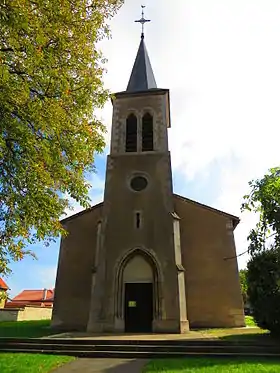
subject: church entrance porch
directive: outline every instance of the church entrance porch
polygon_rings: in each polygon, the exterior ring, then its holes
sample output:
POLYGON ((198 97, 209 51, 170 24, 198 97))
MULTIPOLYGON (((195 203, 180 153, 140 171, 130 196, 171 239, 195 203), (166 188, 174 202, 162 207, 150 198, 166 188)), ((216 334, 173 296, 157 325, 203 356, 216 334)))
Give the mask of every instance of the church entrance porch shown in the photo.
POLYGON ((126 252, 120 259, 116 267, 116 272, 114 294, 114 301, 115 306, 114 311, 115 315, 114 330, 119 333, 150 333, 155 332, 155 325, 158 321, 161 308, 161 300, 160 291, 162 282, 159 272, 158 263, 151 251, 143 248, 136 248, 126 252))
POLYGON ((125 283, 125 332, 132 333, 152 333, 153 309, 153 283, 125 283))

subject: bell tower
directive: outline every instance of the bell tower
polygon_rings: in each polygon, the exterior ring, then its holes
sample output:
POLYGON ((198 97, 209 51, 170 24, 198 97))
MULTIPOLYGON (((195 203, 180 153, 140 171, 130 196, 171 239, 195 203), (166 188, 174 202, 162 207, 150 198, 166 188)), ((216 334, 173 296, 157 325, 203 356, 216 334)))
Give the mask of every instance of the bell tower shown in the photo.
POLYGON ((170 155, 168 147, 168 129, 170 125, 170 113, 169 90, 158 88, 144 41, 144 24, 150 20, 145 20, 143 11, 139 21, 142 25, 141 41, 126 91, 115 93, 112 99, 113 111, 110 153, 107 159, 106 177, 103 208, 99 239, 92 284, 91 303, 89 314, 88 331, 95 332, 146 332, 183 333, 189 330, 186 305, 185 276, 181 260, 179 217, 174 213, 170 155))

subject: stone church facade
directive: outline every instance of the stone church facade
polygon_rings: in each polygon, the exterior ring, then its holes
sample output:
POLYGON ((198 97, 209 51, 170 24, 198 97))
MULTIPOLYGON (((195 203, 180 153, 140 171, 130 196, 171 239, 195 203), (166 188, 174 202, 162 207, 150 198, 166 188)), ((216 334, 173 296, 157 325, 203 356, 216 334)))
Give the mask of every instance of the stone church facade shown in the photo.
POLYGON ((128 86, 126 91, 115 94, 112 100, 113 108, 111 147, 107 162, 104 202, 63 220, 68 236, 61 241, 55 290, 52 327, 62 330, 78 330, 99 333, 150 333, 186 333, 191 327, 233 327, 244 326, 244 312, 239 280, 234 237, 234 229, 240 221, 237 217, 212 208, 173 193, 170 154, 168 147, 168 129, 170 125, 170 106, 169 89, 158 89, 142 35, 141 41, 128 86))

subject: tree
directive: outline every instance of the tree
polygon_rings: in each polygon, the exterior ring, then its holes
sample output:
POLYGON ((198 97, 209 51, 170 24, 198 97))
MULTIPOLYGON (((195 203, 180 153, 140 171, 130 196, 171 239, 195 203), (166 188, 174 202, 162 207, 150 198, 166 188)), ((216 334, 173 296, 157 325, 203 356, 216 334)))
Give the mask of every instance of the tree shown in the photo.
POLYGON ((241 289, 243 300, 244 306, 248 301, 248 297, 247 290, 248 292, 247 279, 247 270, 245 269, 243 269, 239 271, 239 275, 240 281, 241 289))
POLYGON ((242 205, 242 211, 246 210, 254 212, 260 215, 259 221, 254 229, 251 230, 248 237, 249 242, 249 253, 253 254, 253 253, 267 249, 267 248, 280 247, 280 167, 270 169, 268 174, 264 175, 262 179, 249 182, 251 189, 250 194, 244 196, 244 202, 242 205), (270 237, 271 242, 268 241, 270 237))
POLYGON ((259 326, 267 329, 276 334, 280 335, 280 167, 271 169, 262 179, 249 182, 251 189, 250 194, 245 196, 242 209, 252 211, 259 214, 259 220, 255 228, 251 230, 248 237, 249 243, 249 252, 251 255, 251 259, 248 264, 247 280, 248 284, 248 295, 252 309, 254 318, 259 326))
POLYGON ((247 275, 248 287, 248 294, 254 318, 258 326, 269 330, 275 334, 280 335, 280 253, 279 249, 273 248, 272 249, 255 253, 248 264, 248 271, 247 275))
POLYGON ((58 220, 70 203, 67 195, 77 201, 84 207, 89 207, 88 186, 85 174, 94 170, 94 153, 103 151, 104 144, 104 127, 94 114, 94 109, 103 107, 110 93, 104 89, 102 80, 105 61, 96 44, 103 38, 110 35, 107 20, 112 17, 122 4, 123 0, 5 0, 0 2, 0 193, 0 273, 8 274, 10 260, 19 260, 31 252, 26 249, 27 245, 40 240, 47 242, 52 238, 66 233, 58 220))

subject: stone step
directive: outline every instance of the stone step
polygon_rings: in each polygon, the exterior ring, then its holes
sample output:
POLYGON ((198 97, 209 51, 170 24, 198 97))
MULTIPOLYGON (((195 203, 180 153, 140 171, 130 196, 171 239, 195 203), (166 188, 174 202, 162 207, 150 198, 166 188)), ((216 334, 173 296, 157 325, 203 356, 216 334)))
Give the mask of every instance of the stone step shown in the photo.
MULTIPOLYGON (((87 338, 89 339, 81 338, 12 338, 0 338, 0 344, 13 344, 24 343, 35 344, 39 343, 43 345, 51 344, 52 345, 60 344, 69 345, 67 344, 76 345, 99 345, 103 346, 110 345, 116 345, 114 346, 123 345, 121 346, 130 345, 139 346, 143 345, 156 346, 237 346, 252 346, 252 341, 228 341, 216 339, 182 340, 172 340, 168 339, 164 340, 152 339, 141 339, 137 340, 131 339, 132 340, 120 339, 101 339, 87 338)), ((264 346, 262 347, 280 345, 280 341, 269 340, 264 341, 254 341, 253 345, 256 346, 264 346)))
POLYGON ((280 346, 275 346, 231 345, 189 345, 185 346, 173 345, 123 345, 120 343, 117 345, 96 345, 92 340, 92 344, 72 344, 56 343, 52 344, 50 343, 46 344, 42 343, 38 339, 37 343, 19 342, 21 343, 8 343, 0 342, 0 351, 8 349, 12 351, 17 351, 22 349, 27 350, 50 351, 54 350, 67 351, 85 351, 89 352, 93 351, 98 352, 98 351, 115 352, 133 352, 154 353, 158 352, 163 353, 190 353, 194 352, 203 353, 271 353, 280 354, 280 346))
POLYGON ((15 350, 8 348, 4 349, 2 348, 0 352, 6 352, 29 353, 40 353, 58 355, 66 355, 79 357, 92 358, 108 358, 137 359, 141 358, 145 359, 158 358, 173 358, 178 357, 182 358, 193 357, 229 357, 233 358, 235 357, 258 358, 268 358, 280 360, 280 353, 272 353, 264 352, 260 353, 244 352, 153 352, 131 351, 132 352, 124 351, 109 351, 105 350, 97 351, 83 351, 72 349, 60 349, 62 350, 54 349, 46 350, 34 349, 36 348, 30 349, 20 348, 15 350))

